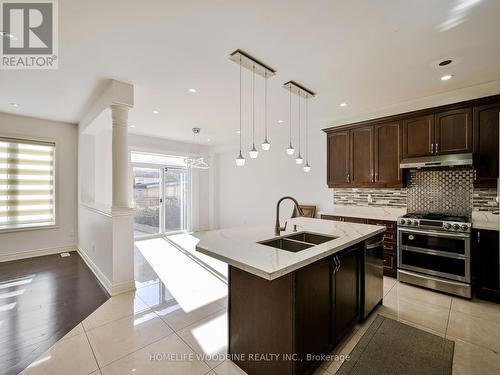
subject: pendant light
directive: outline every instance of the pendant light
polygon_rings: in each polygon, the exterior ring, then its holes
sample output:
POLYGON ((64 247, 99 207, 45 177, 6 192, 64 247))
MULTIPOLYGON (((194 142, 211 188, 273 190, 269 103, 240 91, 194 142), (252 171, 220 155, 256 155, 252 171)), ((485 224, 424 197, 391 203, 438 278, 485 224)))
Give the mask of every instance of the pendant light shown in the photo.
POLYGON ((250 158, 254 159, 258 157, 258 151, 255 146, 255 64, 253 65, 252 86, 252 129, 253 127, 252 133, 253 131, 252 138, 252 148, 249 152, 250 158))
MULTIPOLYGON (((208 169, 209 167, 208 163, 205 161, 203 157, 189 157, 185 159, 185 160, 187 167, 197 169, 208 169)), ((193 142, 195 145, 199 145, 199 144, 196 139, 201 130, 200 128, 194 127, 196 128, 192 128, 193 136, 193 142)), ((199 154, 199 149, 198 152, 199 154)))
POLYGON ((244 166, 245 162, 245 158, 242 155, 241 149, 242 141, 242 75, 241 54, 239 57, 239 154, 235 160, 237 166, 244 166))
POLYGON ((265 76, 265 94, 264 92, 265 101, 264 105, 265 109, 264 111, 265 113, 265 117, 264 121, 265 125, 265 139, 261 146, 264 151, 268 151, 270 149, 271 145, 268 140, 267 135, 267 71, 266 69, 265 76))
POLYGON ((305 111, 306 111, 305 122, 305 133, 306 141, 305 139, 306 155, 306 163, 303 168, 304 172, 310 172, 311 168, 308 162, 308 102, 309 96, 310 95, 306 94, 306 98, 305 102, 306 106, 305 111))
POLYGON ((292 89, 290 84, 289 91, 289 97, 290 95, 289 102, 289 145, 286 151, 288 155, 293 155, 295 150, 294 149, 292 145, 292 89))
POLYGON ((301 122, 301 114, 300 107, 301 97, 301 93, 299 89, 298 96, 298 137, 299 135, 298 142, 299 144, 298 149, 298 155, 296 159, 296 164, 300 165, 303 163, 303 159, 301 155, 301 128, 300 130, 301 122))

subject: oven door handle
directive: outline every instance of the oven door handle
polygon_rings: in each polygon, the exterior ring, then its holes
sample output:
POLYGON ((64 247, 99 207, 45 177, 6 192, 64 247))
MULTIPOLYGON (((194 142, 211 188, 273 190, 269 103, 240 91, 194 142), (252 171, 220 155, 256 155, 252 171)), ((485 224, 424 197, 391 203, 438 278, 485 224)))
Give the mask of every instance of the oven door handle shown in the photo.
POLYGON ((465 255, 446 252, 442 252, 440 251, 427 249, 408 246, 403 245, 402 247, 401 245, 401 250, 414 252, 432 255, 447 257, 447 258, 460 259, 464 260, 470 258, 467 254, 465 255))
POLYGON ((414 229, 398 228, 398 232, 403 232, 421 234, 434 237, 441 237, 454 238, 469 239, 471 234, 453 233, 442 232, 432 231, 425 231, 414 229))

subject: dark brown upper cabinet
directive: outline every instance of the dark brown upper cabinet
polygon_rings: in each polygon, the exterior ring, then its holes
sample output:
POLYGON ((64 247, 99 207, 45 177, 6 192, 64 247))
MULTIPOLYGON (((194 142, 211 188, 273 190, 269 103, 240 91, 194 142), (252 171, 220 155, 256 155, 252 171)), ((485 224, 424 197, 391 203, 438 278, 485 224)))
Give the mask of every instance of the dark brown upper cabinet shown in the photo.
POLYGON ((437 113, 435 114, 434 125, 434 154, 472 153, 473 144, 472 139, 472 110, 469 108, 464 108, 462 109, 453 110, 437 113))
POLYGON ((339 132, 335 132, 328 134, 327 141, 327 147, 328 163, 327 172, 328 186, 332 187, 343 186, 349 186, 350 181, 349 168, 350 170, 349 161, 350 156, 349 151, 350 135, 349 131, 341 131, 339 132))
POLYGON ((375 173, 374 180, 377 185, 381 187, 401 187, 403 183, 402 172, 400 165, 402 157, 402 134, 400 122, 389 122, 374 126, 374 159, 375 173))
POLYGON ((341 126, 324 129, 328 136, 327 159, 327 179, 329 187, 368 187, 395 188, 404 186, 404 172, 399 166, 402 159, 440 155, 463 153, 473 153, 475 170, 475 187, 495 187, 499 174, 499 120, 500 94, 478 99, 379 118, 341 126))
POLYGON ((474 107, 473 112, 473 121, 474 145, 473 149, 474 155, 475 174, 474 179, 474 186, 479 187, 496 187, 499 174, 499 112, 500 108, 498 104, 493 104, 474 107))
POLYGON ((433 155, 434 151, 433 149, 434 129, 434 115, 427 115, 416 117, 403 120, 403 158, 421 157, 433 155))
POLYGON ((373 141, 373 126, 367 126, 365 127, 356 128, 350 131, 350 181, 352 185, 357 186, 369 185, 374 183, 374 164, 373 141))

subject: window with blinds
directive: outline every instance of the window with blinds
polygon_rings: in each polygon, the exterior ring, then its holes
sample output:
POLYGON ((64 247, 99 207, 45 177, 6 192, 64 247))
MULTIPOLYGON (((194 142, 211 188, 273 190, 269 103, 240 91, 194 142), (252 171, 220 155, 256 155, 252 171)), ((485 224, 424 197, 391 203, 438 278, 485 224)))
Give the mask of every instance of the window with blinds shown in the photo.
POLYGON ((55 143, 33 141, 0 137, 0 230, 5 229, 45 226, 55 224, 55 183, 54 175, 55 143))

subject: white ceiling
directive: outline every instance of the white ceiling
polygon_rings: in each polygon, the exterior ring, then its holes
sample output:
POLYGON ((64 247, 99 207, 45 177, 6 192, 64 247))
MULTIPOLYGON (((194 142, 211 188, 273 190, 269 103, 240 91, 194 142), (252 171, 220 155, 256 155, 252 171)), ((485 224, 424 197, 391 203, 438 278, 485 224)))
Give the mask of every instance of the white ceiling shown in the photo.
MULTIPOLYGON (((500 1, 496 0, 321 1, 259 0, 251 1, 217 0, 206 1, 62 0, 59 4, 59 69, 54 71, 0 71, 0 111, 78 123, 86 106, 106 78, 134 83, 136 104, 131 114, 132 132, 183 140, 192 140, 191 127, 202 127, 202 140, 211 139, 211 144, 222 144, 237 138, 238 121, 238 66, 228 59, 230 52, 240 48, 277 70, 277 75, 269 80, 269 126, 272 134, 287 132, 288 112, 288 95, 280 86, 291 78, 319 94, 310 104, 310 125, 317 129, 398 103, 499 79, 500 55, 500 1), (431 63, 452 57, 457 62, 448 68, 435 69, 431 63), (440 76, 446 73, 454 74, 453 79, 442 83, 440 76), (197 94, 188 93, 188 88, 197 88, 197 94), (20 104, 17 110, 10 105, 11 101, 20 104), (349 105, 343 108, 338 105, 344 101, 349 105), (278 126, 279 118, 286 121, 278 126)), ((251 126, 251 74, 247 71, 244 76, 244 135, 247 140, 251 126)), ((262 79, 257 78, 257 109, 258 143, 262 142, 262 79)))

